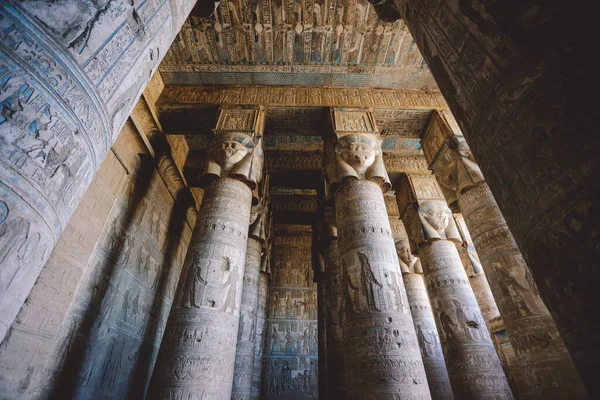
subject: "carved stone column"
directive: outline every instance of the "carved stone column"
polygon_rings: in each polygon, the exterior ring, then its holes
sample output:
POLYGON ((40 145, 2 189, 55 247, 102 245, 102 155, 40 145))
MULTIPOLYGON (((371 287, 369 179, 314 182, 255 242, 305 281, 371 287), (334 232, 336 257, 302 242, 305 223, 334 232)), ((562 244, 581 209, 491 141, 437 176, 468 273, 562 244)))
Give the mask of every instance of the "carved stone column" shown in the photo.
POLYGON ((490 336, 457 250, 455 243, 460 242, 460 236, 452 218, 452 214, 446 203, 433 175, 407 175, 396 192, 399 207, 409 238, 412 251, 418 253, 422 263, 425 281, 439 333, 452 388, 456 398, 481 398, 512 399, 512 395, 490 336))
POLYGON ((342 326, 345 349, 346 379, 347 392, 357 399, 387 398, 430 398, 429 390, 399 266, 382 191, 390 188, 389 180, 382 161, 377 128, 371 114, 364 110, 337 109, 332 111, 334 131, 337 137, 334 162, 326 167, 329 185, 335 197, 339 260, 341 268, 341 280, 344 315, 342 326))
POLYGON ((257 338, 257 316, 259 283, 259 279, 261 263, 262 244, 257 237, 250 236, 248 240, 242 292, 242 298, 235 359, 234 378, 232 392, 232 400, 246 400, 251 398, 252 382, 252 375, 254 368, 254 361, 255 341, 257 338))
MULTIPOLYGON (((318 345, 318 395, 319 399, 328 400, 328 387, 329 383, 328 378, 327 341, 327 321, 325 309, 325 299, 327 291, 324 280, 324 261, 321 255, 319 255, 319 269, 317 277, 317 307, 318 345)), ((317 244, 313 241, 313 246, 317 244)))
POLYGON ((231 396, 245 262, 246 249, 248 245, 248 225, 252 200, 252 191, 260 179, 262 167, 262 153, 256 137, 260 135, 262 124, 262 109, 233 109, 221 108, 202 179, 207 185, 180 281, 167 325, 153 376, 150 394, 152 399, 191 398, 204 397, 217 400, 230 400, 231 396))
POLYGON ((489 331, 491 324, 502 318, 499 311, 479 258, 478 254, 475 250, 470 234, 465 224, 464 217, 458 213, 454 213, 453 217, 461 237, 462 243, 456 246, 468 276, 472 288, 489 331))
POLYGON ((516 353, 521 372, 516 375, 516 382, 521 398, 581 398, 587 396, 574 366, 547 308, 541 299, 536 285, 531 277, 530 272, 493 196, 488 187, 464 139, 458 132, 453 132, 445 119, 438 113, 423 140, 423 148, 438 181, 447 189, 456 192, 458 204, 481 260, 482 265, 502 316, 513 348, 516 353))
POLYGON ((396 242, 396 247, 408 300, 415 327, 432 399, 454 399, 437 328, 430 304, 422 274, 421 262, 411 253, 408 239, 403 239, 396 242))
POLYGON ((258 399, 260 396, 262 384, 263 368, 263 357, 265 346, 266 337, 265 332, 266 307, 267 303, 268 295, 269 277, 265 272, 261 271, 259 279, 258 306, 256 324, 256 336, 254 354, 254 358, 252 378, 252 384, 251 399, 258 399))
POLYGON ((334 211, 327 208, 325 212, 327 238, 321 250, 324 262, 323 285, 323 310, 326 315, 326 340, 328 397, 333 400, 346 398, 346 385, 345 362, 343 330, 342 326, 343 318, 343 311, 342 272, 338 257, 337 238, 337 231, 335 227, 335 215, 332 215, 334 211))

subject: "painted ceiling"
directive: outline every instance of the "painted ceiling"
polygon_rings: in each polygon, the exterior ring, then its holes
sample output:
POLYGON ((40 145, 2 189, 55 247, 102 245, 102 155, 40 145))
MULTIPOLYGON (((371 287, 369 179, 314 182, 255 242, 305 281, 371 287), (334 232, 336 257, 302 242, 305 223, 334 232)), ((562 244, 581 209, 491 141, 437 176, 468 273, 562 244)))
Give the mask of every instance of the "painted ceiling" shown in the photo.
POLYGON ((222 0, 211 18, 188 18, 161 65, 161 75, 166 84, 337 86, 397 88, 429 90, 438 89, 403 20, 390 23, 380 21, 371 5, 365 0, 222 0))

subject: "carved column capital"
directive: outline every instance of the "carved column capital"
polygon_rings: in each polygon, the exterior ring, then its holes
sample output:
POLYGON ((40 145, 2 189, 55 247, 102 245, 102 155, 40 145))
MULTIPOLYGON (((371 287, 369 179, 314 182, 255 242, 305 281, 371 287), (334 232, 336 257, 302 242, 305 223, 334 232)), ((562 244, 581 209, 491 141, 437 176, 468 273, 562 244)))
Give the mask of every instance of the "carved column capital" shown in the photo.
POLYGON ((460 194, 484 182, 484 178, 479 167, 476 162, 469 147, 461 133, 449 123, 448 116, 435 111, 431 121, 421 142, 424 153, 431 169, 444 189, 460 194))
POLYGON ((212 130, 213 136, 208 149, 205 163, 200 181, 200 186, 205 187, 216 178, 223 177, 230 177, 246 183, 254 191, 262 177, 262 170, 264 162, 264 154, 262 148, 262 136, 264 128, 264 108, 260 106, 253 106, 235 107, 221 106, 218 112, 216 128, 212 130))
POLYGON ((412 252, 416 252, 418 248, 424 244, 439 240, 448 240, 458 243, 462 242, 451 211, 447 205, 441 189, 433 175, 407 174, 403 179, 396 193, 400 214, 407 231, 412 252))
POLYGON ((340 183, 346 180, 352 180, 361 179, 373 181, 380 185, 384 193, 392 189, 389 178, 383 162, 380 136, 372 113, 369 109, 331 108, 331 115, 332 126, 335 137, 332 143, 333 148, 329 150, 330 160, 326 163, 325 170, 329 187, 333 192, 340 183))

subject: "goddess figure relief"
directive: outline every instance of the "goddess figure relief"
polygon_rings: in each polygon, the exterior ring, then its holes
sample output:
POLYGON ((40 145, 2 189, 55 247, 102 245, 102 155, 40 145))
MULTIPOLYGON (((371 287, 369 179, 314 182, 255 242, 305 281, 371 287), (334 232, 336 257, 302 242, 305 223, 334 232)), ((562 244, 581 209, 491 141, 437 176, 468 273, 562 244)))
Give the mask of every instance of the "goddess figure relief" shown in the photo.
POLYGON ((384 192, 386 192, 391 188, 391 184, 383 162, 381 146, 381 140, 374 135, 360 134, 349 134, 339 139, 335 149, 335 160, 326 167, 326 172, 330 185, 338 185, 345 180, 356 179, 364 179, 373 181, 381 185, 384 192))
POLYGON ((256 144, 250 136, 242 133, 237 133, 225 132, 215 136, 208 150, 207 157, 201 179, 201 183, 205 186, 213 180, 219 177, 231 177, 242 180, 246 183, 253 189, 261 179, 264 156, 262 150, 262 143, 260 139, 256 144))

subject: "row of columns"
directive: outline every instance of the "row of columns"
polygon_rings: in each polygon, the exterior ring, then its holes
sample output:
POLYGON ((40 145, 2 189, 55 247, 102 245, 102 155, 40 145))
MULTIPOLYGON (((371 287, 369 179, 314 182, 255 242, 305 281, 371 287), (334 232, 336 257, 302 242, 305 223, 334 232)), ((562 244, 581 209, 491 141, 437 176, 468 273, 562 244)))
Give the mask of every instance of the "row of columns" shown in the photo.
POLYGON ((522 290, 534 287, 530 280, 519 281, 520 275, 511 264, 496 263, 492 270, 488 266, 491 252, 501 258, 510 255, 521 264, 521 274, 529 273, 515 246, 507 246, 505 239, 511 232, 497 221, 500 214, 484 208, 479 220, 474 220, 470 209, 463 207, 454 211, 464 211, 466 224, 456 222, 444 196, 451 191, 439 186, 434 175, 406 175, 396 190, 397 203, 410 240, 397 240, 398 256, 395 262, 387 257, 393 248, 382 192, 389 188, 386 170, 381 168, 376 127, 366 111, 339 109, 332 112, 336 141, 326 166, 327 178, 336 213, 334 224, 338 227, 339 238, 326 237, 322 249, 326 262, 322 283, 327 286, 325 303, 327 338, 327 398, 394 398, 392 393, 401 393, 401 398, 513 398, 512 393, 487 327, 505 318, 511 344, 520 357, 518 373, 512 374, 520 398, 585 398, 585 391, 566 352, 551 318, 538 315, 530 324, 515 330, 509 309, 504 317, 505 303, 523 303, 522 290), (478 239, 486 223, 503 229, 500 237, 490 236, 484 245, 478 239), (494 291, 494 279, 491 274, 511 277, 504 282, 505 292, 494 291), (415 330, 397 329, 392 323, 402 317, 414 323, 415 330), (408 302, 413 317, 400 314, 403 293, 408 302), (473 230, 473 242, 482 256, 482 268, 471 245, 469 230, 473 230), (399 258, 404 283, 395 280, 399 258), (413 377, 413 386, 407 387, 402 385, 408 375, 413 377), (413 349, 421 351, 421 360, 411 358, 413 349), (343 355, 335 357, 330 349, 342 348, 343 355), (469 259, 470 265, 463 264, 459 250, 469 259), (340 325, 342 330, 338 336, 330 335, 340 325), (428 379, 419 381, 423 367, 428 379), (418 254, 422 268, 416 263, 413 254, 418 254), (565 371, 555 364, 560 358, 565 371), (428 383, 429 389, 424 389, 422 383, 428 383), (537 355, 533 361, 527 354, 537 355), (343 364, 332 368, 333 362, 343 364), (520 340, 522 334, 530 340, 520 340), (362 346, 356 346, 358 336, 362 346), (443 354, 438 347, 438 336, 443 354))
MULTIPOLYGON (((462 205, 467 227, 459 230, 436 175, 406 174, 396 189, 396 201, 407 233, 399 241, 390 224, 383 193, 392 187, 383 162, 378 131, 370 111, 362 109, 332 109, 332 121, 335 137, 326 166, 328 202, 336 212, 326 217, 329 226, 322 250, 323 261, 321 305, 325 363, 326 398, 387 399, 514 398, 480 308, 494 314, 496 298, 514 348, 524 354, 541 354, 537 344, 520 338, 550 338, 560 345, 551 318, 537 315, 530 326, 517 325, 508 305, 524 301, 517 287, 520 276, 513 265, 495 261, 490 270, 488 260, 501 260, 517 251, 516 246, 497 252, 511 233, 500 225, 497 214, 490 214, 501 237, 491 236, 484 247, 479 239, 484 231, 471 209, 462 205), (458 250, 470 229, 486 273, 472 272, 470 277, 487 276, 494 291, 493 273, 514 279, 504 286, 511 291, 491 296, 480 278, 470 280, 458 250), (479 296, 475 295, 472 284, 475 280, 479 296)), ((167 326, 152 381, 151 397, 161 399, 174 398, 248 399, 257 396, 260 385, 261 339, 257 327, 261 307, 263 322, 268 269, 261 270, 264 235, 260 234, 264 219, 259 216, 249 230, 252 203, 258 203, 257 188, 262 172, 262 109, 250 107, 242 110, 221 108, 202 179, 207 187, 187 256, 186 264, 167 326)), ((524 398, 559 398, 565 395, 578 399, 585 395, 576 376, 567 374, 551 382, 541 374, 517 382, 518 392, 524 398)), ((563 350, 555 347, 546 350, 548 358, 521 358, 519 371, 552 371, 563 350)), ((566 369, 572 366, 568 357, 561 361, 566 369)), ((460 201, 468 191, 458 191, 460 201)))

